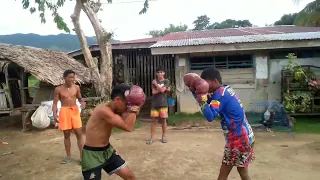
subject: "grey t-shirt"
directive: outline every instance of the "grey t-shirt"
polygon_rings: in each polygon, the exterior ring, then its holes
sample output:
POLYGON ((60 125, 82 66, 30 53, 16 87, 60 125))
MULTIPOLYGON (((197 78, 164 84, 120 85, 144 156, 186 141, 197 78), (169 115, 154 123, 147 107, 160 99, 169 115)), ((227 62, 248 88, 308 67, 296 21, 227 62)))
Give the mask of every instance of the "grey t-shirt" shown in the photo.
MULTIPOLYGON (((163 92, 165 93, 160 93, 153 95, 152 96, 152 100, 151 104, 153 108, 168 107, 167 94, 167 92, 163 92)), ((167 79, 162 80, 164 81, 159 81, 157 80, 158 85, 162 87, 169 87, 170 81, 167 79)), ((156 88, 153 84, 152 88, 156 88)))

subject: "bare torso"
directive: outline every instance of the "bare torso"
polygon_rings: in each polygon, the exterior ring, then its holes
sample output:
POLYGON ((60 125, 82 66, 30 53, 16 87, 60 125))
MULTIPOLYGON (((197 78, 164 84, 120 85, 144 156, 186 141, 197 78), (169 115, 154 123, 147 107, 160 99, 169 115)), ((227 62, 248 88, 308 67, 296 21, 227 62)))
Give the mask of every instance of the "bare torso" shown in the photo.
POLYGON ((94 109, 87 123, 86 128, 86 138, 85 145, 86 145, 94 147, 101 147, 105 146, 109 144, 109 140, 113 126, 107 123, 107 122, 105 118, 101 117, 100 113, 102 109, 109 108, 106 104, 100 104, 94 109))
POLYGON ((76 102, 78 90, 79 87, 77 85, 73 85, 69 88, 63 85, 62 84, 61 86, 57 87, 57 89, 59 93, 59 99, 61 102, 61 106, 64 107, 71 107, 76 106, 76 102))

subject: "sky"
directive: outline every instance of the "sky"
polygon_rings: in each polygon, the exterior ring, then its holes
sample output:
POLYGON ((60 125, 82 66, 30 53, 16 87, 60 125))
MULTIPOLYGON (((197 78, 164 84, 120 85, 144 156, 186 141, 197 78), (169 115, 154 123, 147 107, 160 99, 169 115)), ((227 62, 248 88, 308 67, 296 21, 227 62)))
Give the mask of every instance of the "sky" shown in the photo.
MULTIPOLYGON (((103 11, 99 12, 98 16, 102 20, 102 24, 104 28, 110 31, 114 31, 115 35, 114 39, 121 40, 129 40, 150 37, 145 34, 150 30, 163 29, 170 24, 187 24, 189 28, 194 28, 192 23, 198 16, 206 15, 211 18, 211 22, 220 22, 229 19, 243 20, 248 19, 253 25, 262 26, 266 24, 271 24, 280 19, 283 14, 294 13, 303 9, 311 0, 301 0, 298 4, 291 0, 151 0, 147 14, 139 15, 139 11, 143 8, 143 0, 113 0, 113 4, 102 4, 103 11)), ((21 0, 1 0, 0 13, 0 35, 19 33, 32 33, 44 35, 65 33, 57 29, 48 11, 47 15, 47 24, 41 24, 39 14, 30 14, 29 10, 23 10, 21 0)), ((70 17, 73 11, 75 2, 66 0, 65 6, 58 11, 65 20, 72 30, 72 23, 70 17)), ((84 13, 81 13, 80 22, 83 30, 86 36, 94 36, 94 31, 90 22, 84 13)), ((102 0, 102 2, 107 2, 107 0, 102 0)))

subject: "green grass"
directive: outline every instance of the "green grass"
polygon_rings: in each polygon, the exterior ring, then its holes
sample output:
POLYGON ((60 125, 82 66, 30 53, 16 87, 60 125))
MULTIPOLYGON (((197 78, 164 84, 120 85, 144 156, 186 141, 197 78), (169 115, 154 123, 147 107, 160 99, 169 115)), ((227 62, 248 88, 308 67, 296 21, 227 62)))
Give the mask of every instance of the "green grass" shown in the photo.
MULTIPOLYGON (((320 116, 315 116, 313 117, 296 117, 296 122, 294 125, 293 131, 297 133, 313 133, 320 134, 320 116)), ((200 113, 201 112, 192 114, 184 113, 179 113, 172 115, 168 117, 168 125, 172 125, 174 126, 183 123, 193 122, 202 121, 206 121, 202 114, 200 113)), ((272 128, 273 131, 280 132, 289 132, 290 129, 286 127, 276 126, 272 128)))
POLYGON ((294 125, 294 129, 293 127, 294 132, 299 133, 311 133, 320 134, 320 116, 315 116, 313 117, 296 117, 296 123, 294 125))
POLYGON ((169 125, 173 126, 186 122, 195 122, 206 121, 205 117, 199 112, 197 113, 177 113, 173 115, 170 115, 167 120, 168 124, 169 125))
POLYGON ((28 79, 28 87, 32 87, 33 88, 29 88, 29 92, 31 97, 34 97, 37 89, 35 88, 39 87, 39 85, 40 81, 33 76, 30 76, 28 79))

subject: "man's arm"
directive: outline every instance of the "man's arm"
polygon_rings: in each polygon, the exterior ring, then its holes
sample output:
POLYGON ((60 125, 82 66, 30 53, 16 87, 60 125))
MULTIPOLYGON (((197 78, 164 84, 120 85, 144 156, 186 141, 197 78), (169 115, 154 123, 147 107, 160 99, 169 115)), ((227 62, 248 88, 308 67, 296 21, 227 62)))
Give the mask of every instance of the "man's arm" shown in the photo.
POLYGON ((161 92, 159 90, 154 87, 152 89, 152 95, 159 94, 161 92))
POLYGON ((57 103, 59 100, 59 90, 57 86, 54 91, 54 96, 52 109, 53 113, 53 115, 56 121, 58 121, 57 117, 58 119, 57 110, 57 103))
POLYGON ((129 112, 123 119, 122 117, 118 115, 113 113, 110 109, 106 110, 103 110, 101 114, 108 123, 113 126, 122 130, 130 132, 133 131, 136 119, 136 113, 133 113, 129 112))
POLYGON ((76 96, 77 98, 80 103, 85 101, 82 99, 82 97, 80 88, 77 84, 76 87, 77 91, 76 96))
MULTIPOLYGON (((209 102, 200 102, 199 105, 203 114, 207 120, 208 122, 212 122, 218 115, 225 103, 224 101, 225 97, 221 94, 219 93, 221 92, 217 92, 210 98, 209 102)), ((197 96, 194 92, 193 94, 197 101, 197 96)))
POLYGON ((78 86, 76 86, 77 90, 76 96, 78 100, 81 105, 81 108, 84 109, 86 105, 86 103, 83 99, 81 93, 80 86, 76 85, 78 86))
POLYGON ((212 122, 219 114, 219 109, 211 107, 209 104, 205 103, 206 104, 200 105, 201 109, 201 110, 203 114, 207 120, 208 122, 212 122))
POLYGON ((152 85, 154 85, 154 86, 157 91, 155 92, 159 92, 156 94, 160 93, 164 93, 166 91, 167 87, 165 86, 162 87, 157 84, 156 80, 154 80, 152 81, 152 85))

